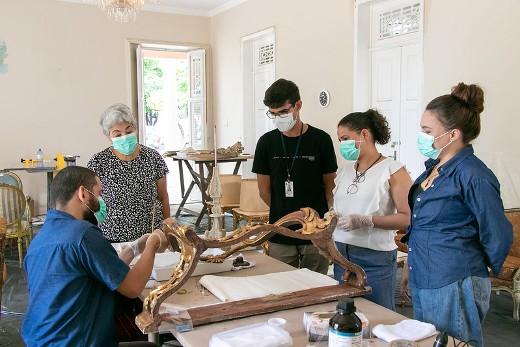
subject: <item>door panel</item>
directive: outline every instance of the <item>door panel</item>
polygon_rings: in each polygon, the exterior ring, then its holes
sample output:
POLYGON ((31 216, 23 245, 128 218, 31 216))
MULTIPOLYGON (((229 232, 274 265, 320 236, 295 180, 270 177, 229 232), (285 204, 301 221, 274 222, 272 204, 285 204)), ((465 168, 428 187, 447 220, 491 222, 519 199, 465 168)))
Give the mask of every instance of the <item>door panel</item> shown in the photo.
POLYGON ((386 118, 389 124, 391 131, 391 139, 389 143, 385 145, 378 145, 379 151, 385 156, 399 159, 399 150, 397 145, 400 139, 400 87, 400 81, 401 47, 372 51, 372 100, 371 105, 382 113, 386 118))
POLYGON ((191 120, 191 146, 196 149, 205 149, 207 144, 206 131, 207 124, 206 113, 206 101, 205 97, 206 93, 205 62, 205 50, 196 50, 188 52, 190 82, 189 91, 189 116, 191 120))
POLYGON ((420 61, 421 57, 418 43, 402 46, 402 60, 401 65, 402 69, 401 79, 402 83, 401 114, 400 125, 401 133, 399 153, 401 162, 406 165, 408 170, 413 178, 417 177, 422 171, 422 166, 423 158, 419 153, 417 147, 417 138, 420 127, 420 118, 422 113, 420 100, 422 96, 420 92, 421 88, 420 61))
MULTIPOLYGON (((267 88, 274 82, 275 74, 275 67, 274 60, 275 56, 274 43, 274 29, 272 28, 242 38, 242 58, 243 80, 244 117, 243 130, 243 143, 246 153, 254 153, 258 139, 265 133, 274 128, 274 124, 266 115, 267 108, 263 103, 264 95, 267 88)), ((251 172, 252 166, 252 161, 243 162, 242 169, 242 175, 246 178, 252 178, 257 176, 251 172)))
POLYGON ((387 118, 391 131, 391 139, 388 144, 382 146, 378 145, 378 149, 386 156, 393 157, 405 164, 413 177, 417 177, 422 169, 422 158, 418 152, 416 143, 419 127, 421 112, 420 98, 421 82, 420 70, 421 62, 421 57, 418 43, 380 49, 372 52, 372 107, 376 108, 387 118))

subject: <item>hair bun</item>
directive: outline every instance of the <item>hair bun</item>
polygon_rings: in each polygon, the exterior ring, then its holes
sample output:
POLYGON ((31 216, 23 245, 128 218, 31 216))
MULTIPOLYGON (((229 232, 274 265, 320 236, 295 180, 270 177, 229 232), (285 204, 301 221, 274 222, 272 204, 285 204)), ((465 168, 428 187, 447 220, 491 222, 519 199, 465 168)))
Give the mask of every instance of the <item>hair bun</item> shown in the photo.
POLYGON ((475 84, 467 85, 461 81, 457 86, 453 87, 452 90, 451 95, 464 103, 478 116, 484 109, 484 93, 480 86, 475 84))

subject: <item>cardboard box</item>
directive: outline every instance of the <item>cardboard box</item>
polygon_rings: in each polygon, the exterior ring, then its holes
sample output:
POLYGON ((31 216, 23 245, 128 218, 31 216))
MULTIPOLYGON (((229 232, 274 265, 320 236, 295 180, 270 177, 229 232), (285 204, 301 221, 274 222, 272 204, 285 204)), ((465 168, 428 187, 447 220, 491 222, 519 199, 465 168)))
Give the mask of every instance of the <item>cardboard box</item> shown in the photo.
MULTIPOLYGON (((303 321, 305 329, 308 339, 308 341, 312 342, 321 341, 328 341, 328 336, 329 322, 332 317, 336 314, 336 311, 327 311, 323 312, 304 312, 303 321)), ((362 323, 363 331, 363 339, 367 339, 370 338, 370 331, 369 322, 365 315, 360 312, 355 312, 360 319, 362 323)))
POLYGON ((329 322, 332 317, 336 314, 336 311, 327 311, 323 312, 304 312, 303 321, 307 337, 309 342, 324 341, 328 341, 328 336, 329 322))

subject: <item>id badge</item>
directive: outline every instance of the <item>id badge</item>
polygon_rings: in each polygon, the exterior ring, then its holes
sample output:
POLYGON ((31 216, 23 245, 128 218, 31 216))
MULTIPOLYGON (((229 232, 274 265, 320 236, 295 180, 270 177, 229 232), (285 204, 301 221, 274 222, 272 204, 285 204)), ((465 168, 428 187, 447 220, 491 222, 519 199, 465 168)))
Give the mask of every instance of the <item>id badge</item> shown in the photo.
POLYGON ((285 196, 288 197, 294 197, 293 182, 294 181, 286 181, 285 184, 285 196))

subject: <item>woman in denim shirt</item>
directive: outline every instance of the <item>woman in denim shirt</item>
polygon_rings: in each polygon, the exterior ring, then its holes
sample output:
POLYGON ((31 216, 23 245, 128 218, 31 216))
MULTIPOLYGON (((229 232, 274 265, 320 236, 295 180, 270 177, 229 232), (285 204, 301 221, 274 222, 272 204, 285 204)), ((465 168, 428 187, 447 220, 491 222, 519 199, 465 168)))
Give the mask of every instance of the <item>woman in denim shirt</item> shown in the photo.
POLYGON ((428 104, 421 120, 421 132, 418 138, 419 151, 429 158, 425 163, 426 169, 415 181, 410 191, 408 199, 412 210, 411 223, 403 240, 409 244, 408 265, 403 273, 401 287, 410 286, 415 319, 434 324, 439 331, 444 331, 457 339, 470 342, 472 346, 484 346, 481 325, 489 307, 491 288, 488 272, 488 266, 495 275, 499 273, 512 243, 512 226, 505 217, 499 182, 491 170, 475 156, 471 142, 480 134, 480 114, 483 110, 484 92, 479 86, 459 83, 450 94, 437 97, 428 104))

